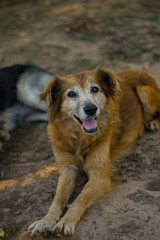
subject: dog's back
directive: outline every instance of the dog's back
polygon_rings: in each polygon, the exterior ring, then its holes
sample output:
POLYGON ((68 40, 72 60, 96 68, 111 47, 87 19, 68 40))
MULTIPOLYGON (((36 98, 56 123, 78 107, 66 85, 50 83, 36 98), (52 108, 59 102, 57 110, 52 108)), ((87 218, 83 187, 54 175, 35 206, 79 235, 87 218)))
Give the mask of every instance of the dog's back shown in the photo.
POLYGON ((144 72, 136 70, 124 70, 119 72, 118 71, 118 76, 119 76, 123 79, 126 84, 130 86, 133 90, 135 89, 137 85, 148 85, 153 87, 156 88, 158 87, 156 82, 154 78, 150 75, 144 72))
POLYGON ((39 101, 38 95, 39 95, 41 91, 43 91, 48 82, 53 79, 53 75, 38 67, 33 66, 29 66, 21 75, 17 83, 17 97, 19 101, 23 103, 29 107, 42 111, 45 111, 46 109, 45 104, 39 101))
POLYGON ((159 120, 160 116, 160 89, 157 84, 154 78, 150 75, 144 72, 139 71, 135 70, 127 70, 125 71, 121 71, 121 72, 117 74, 125 80, 122 84, 123 85, 124 84, 130 87, 137 97, 140 103, 143 110, 143 118, 144 124, 148 121, 154 120, 155 119, 159 120))
POLYGON ((155 131, 159 129, 160 125, 160 90, 154 78, 146 73, 140 71, 134 70, 125 70, 118 73, 118 75, 121 79, 120 86, 121 84, 121 93, 119 99, 119 119, 115 134, 112 143, 111 150, 111 154, 113 162, 118 160, 122 158, 129 153, 132 145, 138 137, 142 135, 145 126, 149 130, 155 131))
POLYGON ((19 65, 15 65, 8 67, 7 67, 0 69, 0 113, 17 101, 17 93, 16 84, 20 75, 30 66, 24 65, 17 64, 19 65))

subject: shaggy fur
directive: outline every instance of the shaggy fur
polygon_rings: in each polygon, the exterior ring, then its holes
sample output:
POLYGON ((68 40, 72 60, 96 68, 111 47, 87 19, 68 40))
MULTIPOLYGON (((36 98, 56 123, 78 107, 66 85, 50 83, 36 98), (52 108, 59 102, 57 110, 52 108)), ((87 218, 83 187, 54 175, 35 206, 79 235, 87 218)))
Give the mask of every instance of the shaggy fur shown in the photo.
POLYGON ((53 202, 46 216, 42 219, 32 224, 29 228, 33 235, 38 232, 51 231, 59 235, 69 236, 74 234, 76 226, 83 214, 85 210, 106 193, 111 188, 112 172, 112 165, 130 152, 131 147, 138 137, 142 135, 145 126, 151 130, 158 130, 160 123, 160 91, 154 79, 144 72, 129 70, 123 71, 117 74, 105 68, 97 68, 93 71, 87 71, 70 75, 63 77, 58 76, 48 84, 46 90, 41 93, 40 98, 47 103, 49 120, 48 129, 48 134, 52 144, 54 155, 60 172, 57 189, 53 202), (71 204, 63 217, 61 216, 66 205, 83 170, 88 174, 88 181, 75 201, 71 204))

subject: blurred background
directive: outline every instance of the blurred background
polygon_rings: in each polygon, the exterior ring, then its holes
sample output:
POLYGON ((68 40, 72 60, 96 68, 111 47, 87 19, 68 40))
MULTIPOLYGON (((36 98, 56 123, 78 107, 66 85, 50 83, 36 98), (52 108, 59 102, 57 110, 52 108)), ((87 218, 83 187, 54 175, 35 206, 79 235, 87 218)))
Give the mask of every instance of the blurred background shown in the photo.
POLYGON ((146 68, 159 62, 160 58, 160 0, 143 0, 139 1, 133 0, 72 0, 36 0, 32 1, 22 0, 0 0, 0 66, 2 67, 16 63, 31 63, 45 68, 53 73, 57 73, 62 75, 87 69, 92 69, 98 65, 108 66, 117 70, 124 68, 139 68, 142 66, 146 68))

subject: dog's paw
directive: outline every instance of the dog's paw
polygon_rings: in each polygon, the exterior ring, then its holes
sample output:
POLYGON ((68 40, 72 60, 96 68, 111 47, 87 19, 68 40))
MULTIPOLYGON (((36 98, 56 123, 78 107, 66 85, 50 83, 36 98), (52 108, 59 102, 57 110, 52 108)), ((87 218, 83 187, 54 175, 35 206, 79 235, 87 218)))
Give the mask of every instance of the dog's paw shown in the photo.
POLYGON ((51 218, 44 217, 44 218, 33 223, 28 227, 28 231, 31 232, 31 236, 34 236, 36 233, 51 232, 51 231, 55 225, 56 223, 56 221, 53 216, 53 218, 49 217, 51 218))
POLYGON ((151 121, 146 123, 145 126, 147 130, 154 131, 158 131, 160 128, 160 121, 157 119, 151 121))
POLYGON ((61 219, 54 227, 52 230, 52 232, 56 234, 58 236, 72 236, 75 232, 75 224, 73 223, 69 223, 62 220, 64 219, 61 219))

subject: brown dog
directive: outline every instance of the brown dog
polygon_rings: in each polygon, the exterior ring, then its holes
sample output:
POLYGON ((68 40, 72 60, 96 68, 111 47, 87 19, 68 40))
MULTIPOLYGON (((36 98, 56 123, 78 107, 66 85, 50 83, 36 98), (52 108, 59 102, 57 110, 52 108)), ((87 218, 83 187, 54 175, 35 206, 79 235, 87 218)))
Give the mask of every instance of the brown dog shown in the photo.
POLYGON ((112 174, 111 169, 112 165, 126 155, 135 141, 144 132, 144 125, 151 130, 158 130, 160 123, 160 91, 154 79, 144 72, 129 70, 116 74, 109 70, 104 68, 97 68, 93 71, 87 71, 70 75, 63 77, 57 76, 54 80, 50 82, 45 91, 40 94, 41 99, 46 102, 48 109, 49 122, 48 127, 48 134, 51 141, 55 157, 60 173, 56 194, 48 213, 44 218, 32 224, 29 228, 33 235, 37 232, 49 231, 68 236, 74 234, 76 225, 86 209, 101 197, 110 189, 111 185, 112 174), (88 181, 75 201, 69 207, 65 215, 60 220, 60 218, 81 173, 81 171, 85 171, 88 175, 88 181))

